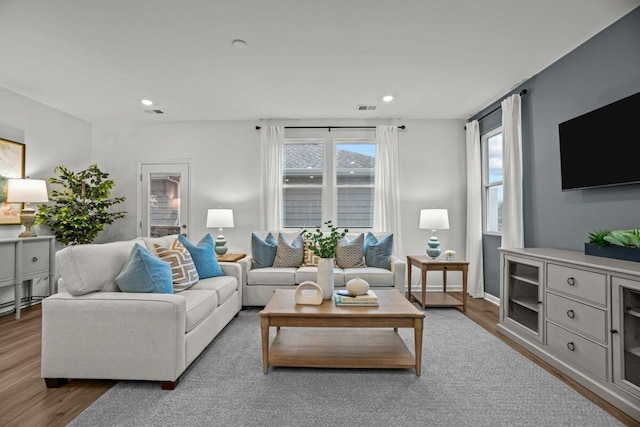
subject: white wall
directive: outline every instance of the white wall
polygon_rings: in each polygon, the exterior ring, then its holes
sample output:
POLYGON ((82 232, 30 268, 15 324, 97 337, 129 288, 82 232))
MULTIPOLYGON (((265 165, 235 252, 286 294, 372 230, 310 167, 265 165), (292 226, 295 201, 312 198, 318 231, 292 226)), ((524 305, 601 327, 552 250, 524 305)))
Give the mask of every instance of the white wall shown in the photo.
MULTIPOLYGON (((62 164, 73 169, 87 168, 91 161, 91 124, 0 87, 0 138, 25 143, 25 176, 40 179, 45 179, 53 175, 53 168, 62 164)), ((0 237, 15 237, 23 230, 21 225, 0 225, 0 237)), ((0 303, 13 301, 13 287, 0 288, 0 303)), ((44 280, 35 284, 34 295, 43 295, 48 285, 44 280)), ((35 227, 39 234, 50 234, 48 231, 35 227)), ((7 312, 6 308, 0 312, 7 312)))
MULTIPOLYGON (((215 235, 216 230, 205 229, 206 209, 218 207, 234 209, 235 227, 224 232, 230 252, 250 252, 250 232, 259 229, 260 132, 255 129, 256 121, 206 121, 208 122, 141 123, 116 129, 94 126, 93 160, 115 180, 114 196, 124 196, 128 199, 122 208, 130 213, 126 219, 118 221, 100 236, 98 241, 134 238, 137 234, 136 221, 138 180, 137 175, 137 162, 164 160, 168 161, 187 160, 191 162, 191 174, 190 239, 199 240, 207 231, 215 235)), ((460 120, 411 120, 397 123, 407 125, 407 130, 400 131, 400 191, 401 198, 403 254, 424 254, 430 231, 418 229, 419 209, 433 207, 448 208, 451 229, 438 231, 443 249, 456 249, 459 257, 464 258, 465 229, 466 185, 464 139, 464 122, 460 120)), ((268 124, 307 126, 376 124, 345 120, 307 120, 303 121, 272 121, 268 124)), ((368 131, 342 131, 334 129, 331 134, 337 137, 363 137, 368 131)), ((430 273, 428 284, 441 284, 441 274, 430 273)), ((452 273, 448 283, 454 288, 461 283, 461 278, 452 273)), ((300 131, 288 131, 288 137, 300 136, 300 131)), ((326 130, 318 130, 326 136, 326 130)), ((414 283, 419 275, 415 272, 414 283)))

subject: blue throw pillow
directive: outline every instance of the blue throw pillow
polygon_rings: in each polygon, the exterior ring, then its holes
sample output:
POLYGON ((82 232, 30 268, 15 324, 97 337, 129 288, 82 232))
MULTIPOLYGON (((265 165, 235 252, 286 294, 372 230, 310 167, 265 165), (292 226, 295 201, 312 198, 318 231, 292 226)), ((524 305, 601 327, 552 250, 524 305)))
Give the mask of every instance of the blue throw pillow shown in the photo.
POLYGON ((130 253, 122 271, 118 275, 115 280, 119 288, 124 292, 153 293, 173 293, 173 289, 172 272, 170 264, 158 258, 139 244, 135 244, 130 253))
POLYGON ((364 247, 364 252, 365 264, 370 267, 377 267, 379 268, 390 269, 390 261, 393 244, 393 233, 380 240, 377 239, 370 231, 365 238, 364 247))
POLYGON ((270 232, 263 241, 262 239, 254 233, 252 233, 251 238, 253 264, 252 268, 263 268, 272 267, 276 256, 277 248, 277 241, 273 235, 270 232))
POLYGON ((214 248, 214 240, 211 234, 207 233, 197 244, 194 244, 182 235, 178 235, 178 239, 189 252, 195 265, 199 278, 202 279, 212 277, 223 276, 224 274, 215 255, 214 248))

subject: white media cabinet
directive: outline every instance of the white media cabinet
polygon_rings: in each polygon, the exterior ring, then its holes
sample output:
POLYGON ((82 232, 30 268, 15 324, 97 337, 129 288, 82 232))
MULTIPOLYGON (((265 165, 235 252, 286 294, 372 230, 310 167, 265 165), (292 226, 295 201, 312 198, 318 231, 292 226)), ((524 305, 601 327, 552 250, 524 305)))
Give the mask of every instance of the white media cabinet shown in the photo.
POLYGON ((581 252, 548 248, 500 249, 501 289, 500 321, 497 327, 498 331, 524 347, 640 422, 640 263, 586 255, 581 252))

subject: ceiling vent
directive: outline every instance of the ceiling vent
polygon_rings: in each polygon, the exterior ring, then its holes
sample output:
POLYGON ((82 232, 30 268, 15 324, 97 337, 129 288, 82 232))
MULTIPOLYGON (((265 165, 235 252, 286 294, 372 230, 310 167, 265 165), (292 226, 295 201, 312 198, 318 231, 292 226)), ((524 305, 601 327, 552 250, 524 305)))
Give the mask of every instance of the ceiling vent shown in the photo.
POLYGON ((144 110, 146 113, 153 114, 163 114, 165 113, 161 110, 157 109, 146 109, 144 110))
POLYGON ((376 110, 376 106, 374 105, 357 105, 357 110, 359 111, 376 110))

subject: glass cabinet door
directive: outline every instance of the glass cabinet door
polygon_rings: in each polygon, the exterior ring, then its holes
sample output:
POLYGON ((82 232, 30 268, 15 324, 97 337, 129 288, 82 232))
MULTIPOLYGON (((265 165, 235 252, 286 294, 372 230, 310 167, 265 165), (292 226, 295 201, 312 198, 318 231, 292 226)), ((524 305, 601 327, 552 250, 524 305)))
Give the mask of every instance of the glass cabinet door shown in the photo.
POLYGON ((514 322, 536 336, 541 337, 542 323, 541 309, 542 293, 541 279, 542 275, 542 264, 530 261, 525 261, 515 258, 505 257, 504 267, 505 269, 504 280, 507 282, 503 284, 506 300, 504 307, 504 316, 507 321, 514 322))
POLYGON ((614 382, 629 391, 640 396, 640 282, 613 277, 612 318, 612 337, 614 357, 614 382))

